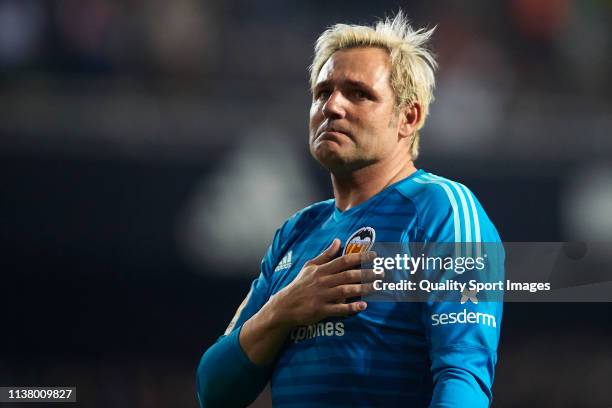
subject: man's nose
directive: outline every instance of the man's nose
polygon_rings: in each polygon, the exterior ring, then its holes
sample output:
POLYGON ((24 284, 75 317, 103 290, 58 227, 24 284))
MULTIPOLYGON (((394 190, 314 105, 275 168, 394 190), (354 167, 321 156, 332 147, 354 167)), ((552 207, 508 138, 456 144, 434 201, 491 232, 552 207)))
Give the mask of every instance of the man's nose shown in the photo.
POLYGON ((345 111, 344 104, 345 100, 341 92, 337 90, 330 94, 328 99, 323 106, 323 113, 326 118, 341 118, 345 116, 345 111))

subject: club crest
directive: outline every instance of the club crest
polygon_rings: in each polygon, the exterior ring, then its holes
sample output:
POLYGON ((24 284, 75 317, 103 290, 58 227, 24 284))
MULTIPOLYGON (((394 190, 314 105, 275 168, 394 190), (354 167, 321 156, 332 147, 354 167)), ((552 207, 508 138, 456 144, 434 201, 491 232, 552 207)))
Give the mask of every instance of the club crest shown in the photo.
POLYGON ((354 253, 363 253, 369 250, 373 245, 375 241, 375 230, 371 227, 362 227, 352 234, 347 241, 343 251, 343 255, 354 253))

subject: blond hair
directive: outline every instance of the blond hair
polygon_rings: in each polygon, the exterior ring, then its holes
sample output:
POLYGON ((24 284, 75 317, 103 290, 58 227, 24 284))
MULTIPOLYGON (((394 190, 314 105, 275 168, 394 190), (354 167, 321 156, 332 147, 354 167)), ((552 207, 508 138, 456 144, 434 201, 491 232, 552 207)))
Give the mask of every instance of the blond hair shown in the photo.
POLYGON ((357 25, 337 24, 325 30, 316 41, 314 58, 310 70, 310 80, 311 90, 314 90, 319 73, 323 66, 335 51, 356 47, 378 47, 384 49, 389 53, 391 66, 390 85, 396 97, 396 107, 401 108, 418 102, 421 107, 421 116, 418 122, 412 139, 411 152, 412 159, 416 160, 419 153, 419 131, 423 126, 429 111, 429 106, 433 99, 433 90, 435 86, 434 72, 437 66, 434 56, 427 48, 427 43, 436 28, 428 30, 422 28, 415 31, 410 25, 408 20, 400 10, 392 20, 388 18, 378 21, 374 27, 357 25))

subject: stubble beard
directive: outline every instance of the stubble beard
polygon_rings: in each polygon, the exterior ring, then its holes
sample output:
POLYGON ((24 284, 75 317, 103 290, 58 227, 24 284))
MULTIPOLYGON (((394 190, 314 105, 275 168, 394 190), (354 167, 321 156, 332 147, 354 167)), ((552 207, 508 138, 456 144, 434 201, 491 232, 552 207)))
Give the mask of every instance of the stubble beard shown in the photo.
POLYGON ((377 162, 376 158, 370 157, 360 157, 359 152, 357 151, 345 152, 345 155, 340 152, 332 152, 328 150, 324 152, 315 152, 311 150, 311 154, 320 165, 328 171, 337 176, 344 176, 368 166, 377 162))

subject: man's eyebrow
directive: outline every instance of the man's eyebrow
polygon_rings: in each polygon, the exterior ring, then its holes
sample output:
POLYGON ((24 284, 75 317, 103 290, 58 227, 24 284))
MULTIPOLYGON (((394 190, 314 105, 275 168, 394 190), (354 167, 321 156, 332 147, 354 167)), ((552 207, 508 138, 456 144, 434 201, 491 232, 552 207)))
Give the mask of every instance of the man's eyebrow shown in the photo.
POLYGON ((331 82, 330 80, 326 80, 315 84, 314 88, 315 90, 318 89, 329 86, 329 85, 331 82))
POLYGON ((343 81, 350 86, 359 88, 363 88, 367 90, 373 90, 372 87, 365 83, 361 81, 353 80, 347 80, 343 81))
MULTIPOLYGON (((365 83, 361 81, 355 80, 346 79, 341 81, 340 80, 341 85, 347 85, 351 87, 362 88, 363 88, 370 91, 374 91, 372 87, 365 83)), ((315 90, 320 89, 326 87, 327 87, 333 82, 330 80, 325 80, 315 85, 315 90)))

